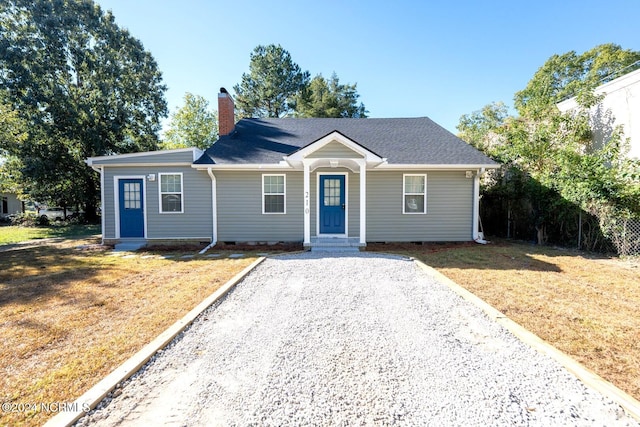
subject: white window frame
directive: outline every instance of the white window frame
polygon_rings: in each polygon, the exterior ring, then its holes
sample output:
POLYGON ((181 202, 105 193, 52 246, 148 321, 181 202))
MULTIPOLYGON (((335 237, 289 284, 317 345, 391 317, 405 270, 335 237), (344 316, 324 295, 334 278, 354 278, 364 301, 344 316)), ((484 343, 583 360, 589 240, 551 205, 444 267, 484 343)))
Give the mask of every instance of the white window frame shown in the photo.
POLYGON ((159 209, 159 213, 164 214, 183 214, 184 212, 185 201, 184 198, 184 181, 182 172, 164 172, 158 173, 158 177, 159 209), (166 194, 179 194, 181 199, 181 211, 164 211, 162 204, 162 196, 166 194), (162 192, 162 177, 171 175, 176 175, 180 176, 180 192, 162 192))
POLYGON ((262 174, 261 184, 262 202, 262 214, 267 215, 282 215, 286 214, 286 179, 286 174, 262 174), (265 195, 283 195, 283 212, 266 212, 266 202, 265 195), (283 177, 283 193, 265 193, 265 177, 283 177))
POLYGON ((403 174, 402 187, 402 210, 403 214, 410 215, 426 215, 427 211, 427 174, 403 174), (423 212, 406 212, 406 197, 411 195, 422 195, 424 199, 423 208, 423 212), (423 193, 406 193, 406 177, 423 177, 424 181, 424 189, 423 193))

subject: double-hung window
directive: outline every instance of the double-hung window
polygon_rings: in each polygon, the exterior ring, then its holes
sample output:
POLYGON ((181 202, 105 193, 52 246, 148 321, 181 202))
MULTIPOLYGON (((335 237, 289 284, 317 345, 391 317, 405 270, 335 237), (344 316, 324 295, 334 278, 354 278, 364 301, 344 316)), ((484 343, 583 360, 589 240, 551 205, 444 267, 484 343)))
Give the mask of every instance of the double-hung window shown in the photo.
POLYGON ((403 214, 426 214, 426 174, 403 174, 403 214))
POLYGON ((285 175, 262 175, 263 198, 263 214, 286 214, 286 190, 285 192, 286 184, 285 175))
POLYGON ((160 198, 160 213, 183 213, 183 177, 182 173, 160 173, 159 176, 160 198))

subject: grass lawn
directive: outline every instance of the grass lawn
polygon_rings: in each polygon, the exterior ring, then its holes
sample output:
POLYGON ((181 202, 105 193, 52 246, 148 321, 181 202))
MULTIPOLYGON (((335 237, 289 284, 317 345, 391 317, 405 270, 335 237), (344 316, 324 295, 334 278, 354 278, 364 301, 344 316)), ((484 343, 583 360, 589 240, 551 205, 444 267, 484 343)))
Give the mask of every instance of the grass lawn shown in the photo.
POLYGON ((16 226, 0 226, 0 245, 16 243, 35 239, 39 239, 59 237, 83 237, 98 234, 102 231, 100 225, 58 225, 54 224, 49 226, 28 227, 16 226))
MULTIPOLYGON (((37 402, 50 403, 72 401, 168 327, 221 285, 255 259, 254 253, 247 252, 244 258, 230 260, 222 250, 220 259, 200 257, 164 259, 152 253, 131 257, 115 256, 91 239, 51 243, 0 252, 0 387, 0 399, 4 402, 24 403, 37 402)), ((411 255, 434 267, 539 336, 635 397, 640 398, 640 266, 637 261, 591 256, 582 253, 504 241, 484 246, 475 244, 427 245, 370 245, 367 249, 411 255)), ((0 425, 41 425, 51 414, 9 414, 0 412, 0 425)))
MULTIPOLYGON (((130 257, 113 255, 94 240, 73 240, 0 252, 0 343, 0 401, 20 403, 40 402, 49 403, 73 401, 107 374, 153 339, 228 280, 257 258, 249 252, 241 259, 231 259, 225 256, 230 252, 221 252, 220 259, 199 256, 182 260, 179 253, 172 259, 163 259, 158 254, 130 257)), ((0 412, 0 425, 40 425, 53 414, 0 412)))
POLYGON ((407 254, 423 261, 484 300, 515 321, 634 397, 640 399, 640 260, 599 257, 579 252, 505 241, 498 241, 485 246, 476 244, 424 245, 377 245, 367 249, 407 254))

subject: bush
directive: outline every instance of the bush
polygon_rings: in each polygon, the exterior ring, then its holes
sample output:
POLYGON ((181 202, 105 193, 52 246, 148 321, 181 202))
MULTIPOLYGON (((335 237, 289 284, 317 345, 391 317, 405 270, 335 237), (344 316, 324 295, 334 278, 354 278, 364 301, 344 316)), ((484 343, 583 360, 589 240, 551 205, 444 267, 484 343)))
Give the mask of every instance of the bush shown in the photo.
POLYGON ((48 217, 44 215, 40 216, 35 219, 35 224, 41 226, 49 226, 51 222, 50 221, 48 217))
POLYGON ((21 214, 11 215, 11 225, 18 226, 23 226, 30 227, 38 225, 38 220, 33 213, 19 213, 21 214))

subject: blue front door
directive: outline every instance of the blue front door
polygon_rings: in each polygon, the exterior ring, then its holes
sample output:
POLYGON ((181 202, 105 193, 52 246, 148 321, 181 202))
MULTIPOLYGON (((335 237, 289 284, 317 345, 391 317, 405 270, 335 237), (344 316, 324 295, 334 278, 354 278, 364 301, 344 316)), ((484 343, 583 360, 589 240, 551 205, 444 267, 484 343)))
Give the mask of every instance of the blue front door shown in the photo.
POLYGON ((143 179, 119 179, 119 207, 120 237, 126 238, 135 237, 144 237, 144 216, 143 179))
POLYGON ((345 175, 320 175, 320 210, 319 214, 320 218, 320 234, 345 234, 345 215, 346 211, 345 200, 345 175))

